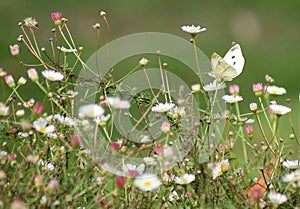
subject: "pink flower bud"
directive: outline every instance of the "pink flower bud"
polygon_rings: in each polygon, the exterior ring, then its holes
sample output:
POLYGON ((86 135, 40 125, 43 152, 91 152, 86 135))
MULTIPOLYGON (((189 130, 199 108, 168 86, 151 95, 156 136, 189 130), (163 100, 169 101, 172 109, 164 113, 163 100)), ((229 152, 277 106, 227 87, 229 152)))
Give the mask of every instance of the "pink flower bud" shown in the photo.
POLYGON ((37 175, 36 177, 35 175, 34 182, 36 187, 38 187, 42 186, 44 178, 44 175, 37 175))
POLYGON ((60 12, 53 12, 52 14, 51 12, 51 17, 54 22, 55 25, 57 26, 61 24, 62 13, 60 12))
POLYGON ((115 151, 119 151, 122 145, 120 142, 111 142, 110 145, 111 149, 115 151))
POLYGON ((13 44, 15 45, 10 45, 10 51, 12 55, 13 56, 17 56, 19 53, 19 45, 17 44, 13 44))
POLYGON ((245 128, 246 134, 249 136, 253 135, 254 130, 253 126, 249 125, 246 125, 245 128))
POLYGON ((55 190, 59 185, 59 182, 55 179, 51 179, 48 183, 47 188, 51 190, 55 190))
POLYGON ((43 105, 39 102, 37 102, 33 107, 33 112, 36 114, 41 114, 42 113, 44 109, 43 105))
POLYGON ((8 153, 6 156, 8 160, 13 161, 16 159, 17 155, 14 153, 8 153))
POLYGON ((164 121, 161 126, 161 129, 165 134, 170 132, 170 130, 171 124, 168 122, 164 121))
POLYGON ((71 145, 76 146, 78 146, 83 147, 81 140, 79 136, 80 135, 74 134, 71 136, 71 145))
POLYGON ((15 87, 15 83, 13 78, 12 75, 6 75, 5 78, 5 80, 7 84, 10 88, 14 88, 15 87))
POLYGON ((38 80, 38 76, 37 72, 35 68, 31 68, 27 70, 28 76, 33 82, 36 82, 38 80))
POLYGON ((235 84, 230 86, 229 85, 229 90, 230 94, 234 95, 238 95, 239 93, 239 86, 235 84))
POLYGON ((256 96, 261 96, 263 92, 264 88, 263 84, 261 83, 256 83, 258 84, 253 84, 253 92, 254 92, 256 96))
POLYGON ((27 207, 24 202, 24 201, 20 199, 16 199, 12 201, 10 205, 10 209, 26 209, 27 207))
POLYGON ((122 176, 117 176, 115 182, 118 187, 120 187, 120 188, 124 186, 126 182, 126 178, 122 176))
POLYGON ((23 77, 21 76, 18 81, 17 83, 18 85, 22 85, 26 84, 27 80, 23 77))

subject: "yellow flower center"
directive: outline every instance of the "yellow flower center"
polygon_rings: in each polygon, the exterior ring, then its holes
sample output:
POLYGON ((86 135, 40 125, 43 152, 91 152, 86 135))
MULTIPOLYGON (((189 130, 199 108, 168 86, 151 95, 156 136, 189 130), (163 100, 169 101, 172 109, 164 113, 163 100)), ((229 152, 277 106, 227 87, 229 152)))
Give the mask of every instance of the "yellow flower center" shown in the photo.
POLYGON ((222 165, 221 168, 221 170, 223 173, 227 171, 227 166, 226 165, 222 165))
POLYGON ((185 179, 181 179, 181 184, 187 184, 189 182, 185 179))
POLYGON ((46 127, 39 127, 38 130, 39 132, 44 133, 46 132, 46 127))
POLYGON ((145 181, 144 184, 145 187, 149 187, 153 184, 149 181, 145 181))
POLYGON ((87 113, 88 117, 94 117, 94 113, 95 112, 91 111, 87 113))

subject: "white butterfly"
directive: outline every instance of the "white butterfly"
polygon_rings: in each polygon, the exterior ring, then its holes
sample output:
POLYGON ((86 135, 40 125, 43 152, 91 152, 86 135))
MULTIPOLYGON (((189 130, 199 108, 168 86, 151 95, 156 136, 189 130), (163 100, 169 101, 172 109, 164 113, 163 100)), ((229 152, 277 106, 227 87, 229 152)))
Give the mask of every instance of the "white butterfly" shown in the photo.
POLYGON ((210 76, 214 78, 219 82, 224 81, 230 81, 234 78, 238 76, 242 71, 244 66, 245 60, 242 54, 242 52, 239 44, 237 44, 233 43, 232 47, 229 50, 225 55, 223 59, 220 55, 216 54, 218 53, 213 53, 211 57, 211 60, 212 72, 209 73, 209 77, 210 76))

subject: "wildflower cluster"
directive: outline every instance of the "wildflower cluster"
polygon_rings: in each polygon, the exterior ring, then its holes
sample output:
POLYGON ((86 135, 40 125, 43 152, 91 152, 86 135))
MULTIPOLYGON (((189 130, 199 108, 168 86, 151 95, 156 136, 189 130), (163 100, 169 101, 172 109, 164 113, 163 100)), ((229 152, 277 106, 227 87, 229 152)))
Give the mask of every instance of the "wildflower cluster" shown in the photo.
MULTIPOLYGON (((227 83, 242 74, 245 62, 240 44, 233 43, 224 57, 214 53, 210 56, 211 68, 204 73, 197 55, 196 36, 207 29, 196 25, 181 27, 182 31, 191 34, 191 45, 197 69, 193 72, 199 76, 198 83, 191 84, 185 89, 172 81, 163 57, 157 51, 152 63, 157 61, 160 83, 158 88, 153 87, 152 69, 147 69, 150 62, 149 53, 143 54, 144 58, 137 59, 134 66, 129 71, 127 64, 119 75, 118 66, 105 66, 109 69, 105 75, 97 71, 99 62, 92 66, 81 57, 85 49, 76 45, 67 21, 60 12, 52 12, 51 17, 54 27, 51 31, 52 36, 48 47, 40 47, 36 34, 40 30, 37 20, 30 16, 18 24, 22 33, 17 39, 18 43, 9 46, 11 54, 26 70, 16 83, 14 77, 1 68, 0 75, 1 82, 7 85, 11 93, 0 104, 0 188, 1 192, 0 208, 162 208, 212 208, 224 206, 230 208, 266 208, 271 207, 291 208, 300 207, 299 195, 300 179, 299 159, 293 160, 285 148, 291 143, 280 135, 279 121, 291 115, 290 101, 285 104, 279 104, 276 99, 285 95, 287 90, 274 84, 274 79, 267 74, 263 82, 253 84, 252 88, 256 101, 249 101, 249 111, 243 114, 238 106, 247 100, 241 94, 242 88, 252 89, 248 86, 231 85, 227 83), (126 86, 126 81, 136 72, 142 72, 147 89, 126 86), (23 88, 29 81, 44 95, 40 98, 31 92, 29 96, 20 94, 19 88, 23 88), (20 54, 29 52, 35 59, 34 64, 22 60, 20 54), (202 79, 204 74, 208 75, 208 79, 202 79), (223 94, 228 86, 228 94, 223 94)), ((110 29, 107 13, 101 11, 100 16, 108 32, 110 29)), ((291 121, 291 138, 298 142, 297 135, 291 121)), ((98 43, 100 43, 100 22, 92 27, 97 31, 98 43)), ((104 51, 109 54, 108 46, 104 51)), ((108 57, 99 57, 104 60, 108 57)))

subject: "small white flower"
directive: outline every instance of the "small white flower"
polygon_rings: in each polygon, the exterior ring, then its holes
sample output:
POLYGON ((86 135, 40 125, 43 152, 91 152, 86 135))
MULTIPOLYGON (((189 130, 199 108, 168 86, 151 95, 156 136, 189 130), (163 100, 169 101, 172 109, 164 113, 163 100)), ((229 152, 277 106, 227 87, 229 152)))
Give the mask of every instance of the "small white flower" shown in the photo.
POLYGON ((145 168, 145 165, 143 164, 139 164, 141 165, 137 166, 133 164, 128 163, 124 165, 122 169, 123 169, 123 170, 126 174, 127 175, 131 177, 136 177, 140 175, 144 172, 145 168))
POLYGON ((0 116, 7 116, 9 113, 9 107, 4 104, 0 102, 0 116))
POLYGON ((279 205, 285 202, 286 200, 287 202, 287 196, 283 194, 274 192, 270 192, 268 195, 268 197, 271 203, 275 205, 279 205))
POLYGON ((104 113, 104 109, 99 105, 95 104, 86 104, 88 105, 84 105, 79 108, 79 116, 80 118, 85 117, 93 118, 98 117, 104 113))
POLYGON ((210 83, 206 85, 204 85, 203 89, 206 91, 215 91, 220 89, 224 89, 226 86, 227 85, 223 82, 218 82, 215 80, 214 79, 213 83, 210 83))
POLYGON ((108 120, 109 120, 111 116, 112 115, 108 114, 105 116, 106 115, 101 115, 95 118, 94 119, 95 122, 100 125, 105 125, 108 120))
POLYGON ((216 163, 212 163, 208 165, 212 170, 212 175, 214 181, 217 177, 219 177, 220 176, 228 170, 230 165, 229 166, 229 162, 228 159, 225 159, 221 161, 216 163))
POLYGON ((38 160, 37 164, 40 166, 44 166, 46 170, 48 170, 53 171, 55 167, 52 163, 48 162, 46 162, 40 159, 41 160, 38 160))
POLYGON ((142 143, 146 143, 151 141, 150 137, 146 135, 141 135, 140 139, 138 140, 142 143))
POLYGON ((143 174, 134 179, 134 185, 140 189, 140 190, 145 191, 151 191, 160 187, 161 183, 161 182, 158 178, 156 174, 144 173, 146 174, 143 174))
POLYGON ((157 162, 155 158, 151 157, 145 157, 144 156, 143 161, 146 165, 155 166, 157 165, 157 162))
POLYGON ((42 71, 43 78, 44 76, 47 80, 54 81, 59 81, 63 80, 64 77, 62 73, 54 71, 55 70, 46 70, 42 71))
POLYGON ((286 94, 286 89, 282 87, 273 86, 269 86, 267 87, 267 91, 269 94, 276 95, 281 95, 286 94))
POLYGON ((206 28, 202 27, 201 29, 201 26, 196 26, 193 25, 189 26, 183 26, 181 27, 182 31, 192 34, 195 34, 206 31, 206 28))
POLYGON ((66 53, 76 52, 78 50, 74 49, 68 49, 62 46, 63 47, 57 46, 57 50, 58 49, 63 52, 66 53))
POLYGON ((277 115, 283 115, 288 113, 291 112, 291 108, 281 105, 273 104, 272 103, 269 107, 272 113, 276 114, 277 115))
POLYGON ((118 97, 109 97, 106 99, 108 103, 112 108, 117 109, 126 109, 130 108, 130 103, 128 101, 124 100, 122 100, 118 97))
POLYGON ((170 103, 160 103, 156 105, 151 108, 152 111, 155 112, 159 112, 161 113, 166 112, 173 108, 175 105, 176 104, 170 103))
POLYGON ((195 84, 191 86, 192 91, 195 92, 199 92, 201 89, 201 85, 199 84, 195 84))
POLYGON ((25 132, 18 132, 18 136, 21 138, 25 138, 29 136, 29 133, 25 132))
POLYGON ((224 95, 223 97, 222 95, 222 99, 227 103, 231 103, 230 104, 238 102, 243 100, 244 99, 240 96, 230 95, 224 95))
POLYGON ((169 194, 169 201, 172 201, 170 202, 175 201, 181 198, 179 197, 177 192, 174 190, 170 196, 169 194))
POLYGON ((33 123, 33 127, 39 132, 44 134, 48 134, 53 132, 55 131, 55 127, 52 125, 48 125, 48 124, 47 120, 43 118, 40 118, 36 120, 33 123))
POLYGON ((286 160, 282 162, 282 165, 287 168, 291 169, 295 169, 298 168, 299 164, 299 160, 286 160))
POLYGON ((296 171, 286 174, 283 178, 284 183, 285 182, 290 183, 295 187, 300 187, 300 170, 296 170, 296 171))
POLYGON ((174 108, 170 109, 168 113, 169 113, 169 114, 174 116, 179 114, 181 117, 187 116, 186 115, 185 108, 183 107, 179 107, 175 106, 174 108))
POLYGON ((44 195, 43 195, 40 200, 40 204, 43 205, 45 205, 47 202, 47 197, 44 195))
POLYGON ((194 181, 195 179, 195 175, 191 174, 183 174, 182 176, 178 177, 179 176, 175 177, 174 182, 177 184, 183 185, 188 184, 194 181))

